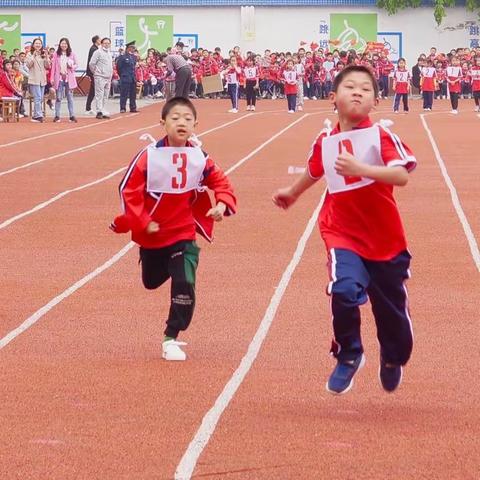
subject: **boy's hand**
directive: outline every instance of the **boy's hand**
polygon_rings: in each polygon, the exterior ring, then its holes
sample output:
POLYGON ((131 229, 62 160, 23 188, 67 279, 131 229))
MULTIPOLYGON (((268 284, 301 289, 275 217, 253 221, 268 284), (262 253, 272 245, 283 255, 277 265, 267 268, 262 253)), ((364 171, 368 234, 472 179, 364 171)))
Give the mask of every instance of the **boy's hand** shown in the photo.
POLYGON ((160 228, 158 223, 154 221, 152 221, 147 225, 146 232, 149 234, 151 234, 159 232, 160 228))
POLYGON ((345 151, 337 157, 335 164, 335 169, 338 174, 344 176, 353 176, 360 177, 365 176, 365 165, 357 160, 353 155, 345 151))
POLYGON ((206 214, 207 217, 212 217, 214 221, 221 221, 223 218, 224 214, 226 210, 226 206, 223 202, 218 202, 216 206, 210 209, 206 214))
POLYGON ((272 199, 274 204, 280 208, 287 209, 296 201, 298 197, 292 191, 291 186, 286 188, 280 189, 273 195, 272 199))

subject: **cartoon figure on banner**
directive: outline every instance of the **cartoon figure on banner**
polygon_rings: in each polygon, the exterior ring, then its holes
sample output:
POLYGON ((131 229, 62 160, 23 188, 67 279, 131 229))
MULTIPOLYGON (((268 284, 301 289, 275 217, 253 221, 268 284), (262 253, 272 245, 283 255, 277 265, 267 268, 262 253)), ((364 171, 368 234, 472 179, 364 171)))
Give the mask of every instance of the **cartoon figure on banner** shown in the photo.
MULTIPOLYGON (((15 22, 10 25, 9 25, 7 21, 3 21, 1 22, 0 23, 0 31, 3 30, 6 32, 12 32, 16 30, 19 26, 19 22, 15 22)), ((5 38, 4 38, 0 36, 0 46, 3 46, 5 43, 5 38)))
POLYGON ((330 43, 340 50, 348 50, 353 48, 358 51, 364 51, 367 43, 358 33, 354 28, 349 27, 347 20, 344 20, 345 31, 341 32, 337 39, 331 40, 330 39, 330 43))
POLYGON ((383 44, 384 50, 390 55, 388 56, 393 55, 398 56, 399 52, 394 47, 384 36, 383 38, 383 44))
POLYGON ((145 53, 152 46, 151 43, 150 36, 158 36, 160 30, 165 28, 165 21, 159 19, 156 23, 157 30, 149 30, 148 25, 146 25, 145 17, 140 17, 138 26, 141 31, 145 35, 143 43, 137 48, 141 53, 145 53))

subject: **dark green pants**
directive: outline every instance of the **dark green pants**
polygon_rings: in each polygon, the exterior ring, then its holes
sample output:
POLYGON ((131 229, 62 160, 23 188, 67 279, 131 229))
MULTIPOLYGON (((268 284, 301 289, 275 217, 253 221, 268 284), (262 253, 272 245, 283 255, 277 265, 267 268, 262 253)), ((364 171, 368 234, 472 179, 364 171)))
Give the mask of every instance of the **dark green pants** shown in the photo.
POLYGON ((166 247, 155 249, 140 248, 140 259, 142 267, 142 279, 144 286, 148 289, 156 289, 171 278, 171 303, 165 331, 165 335, 173 338, 177 337, 179 332, 187 329, 192 319, 195 303, 195 282, 200 250, 195 241, 182 241, 166 247))

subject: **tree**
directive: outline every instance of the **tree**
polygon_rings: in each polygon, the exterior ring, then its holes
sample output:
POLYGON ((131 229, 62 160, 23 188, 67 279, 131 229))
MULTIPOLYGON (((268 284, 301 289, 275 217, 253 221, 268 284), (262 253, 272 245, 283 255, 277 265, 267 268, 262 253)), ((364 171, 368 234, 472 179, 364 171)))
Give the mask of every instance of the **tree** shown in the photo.
MULTIPOLYGON (((394 14, 401 10, 408 8, 415 8, 422 5, 422 0, 377 0, 377 6, 386 10, 390 14, 394 14)), ((434 11, 434 18, 439 26, 446 15, 446 8, 456 6, 456 0, 432 0, 434 11)), ((465 5, 468 11, 480 10, 480 0, 466 0, 465 3, 461 1, 459 2, 459 6, 465 5)))

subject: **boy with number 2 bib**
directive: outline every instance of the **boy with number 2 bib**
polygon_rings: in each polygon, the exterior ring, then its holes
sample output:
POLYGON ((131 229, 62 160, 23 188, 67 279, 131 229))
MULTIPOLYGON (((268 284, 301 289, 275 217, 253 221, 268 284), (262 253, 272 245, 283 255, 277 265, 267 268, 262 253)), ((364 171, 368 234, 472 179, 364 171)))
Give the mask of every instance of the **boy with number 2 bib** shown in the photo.
POLYGON ((323 131, 314 143, 305 173, 289 187, 278 190, 273 197, 274 204, 286 210, 321 177, 326 176, 327 192, 319 217, 320 230, 328 252, 330 281, 327 292, 331 297, 334 336, 331 352, 337 363, 326 385, 327 390, 334 394, 344 394, 352 387, 355 374, 363 365, 365 360, 360 331, 360 306, 370 299, 380 345, 380 381, 386 391, 393 392, 401 382, 403 365, 409 360, 413 345, 413 339, 405 282, 409 275, 410 256, 401 220, 393 195, 393 186, 405 186, 408 181, 408 173, 416 166, 416 160, 409 148, 387 129, 370 121, 369 113, 377 103, 378 91, 377 82, 369 70, 362 66, 350 66, 341 71, 335 79, 331 98, 338 112, 339 122, 332 131, 323 131))
POLYGON ((195 300, 195 281, 199 255, 199 249, 195 241, 197 231, 211 242, 214 221, 220 221, 224 216, 235 213, 236 199, 227 177, 205 152, 199 147, 193 134, 197 121, 197 112, 191 100, 175 96, 163 106, 161 123, 164 127, 167 135, 156 143, 139 152, 129 166, 119 188, 124 213, 115 219, 111 226, 112 230, 118 233, 131 232, 132 240, 139 244, 143 284, 148 289, 156 289, 171 277, 171 301, 161 356, 167 360, 185 361, 187 355, 181 348, 184 343, 177 340, 178 333, 187 329, 193 315, 195 300), (206 188, 213 190, 217 205, 212 206, 206 188))

